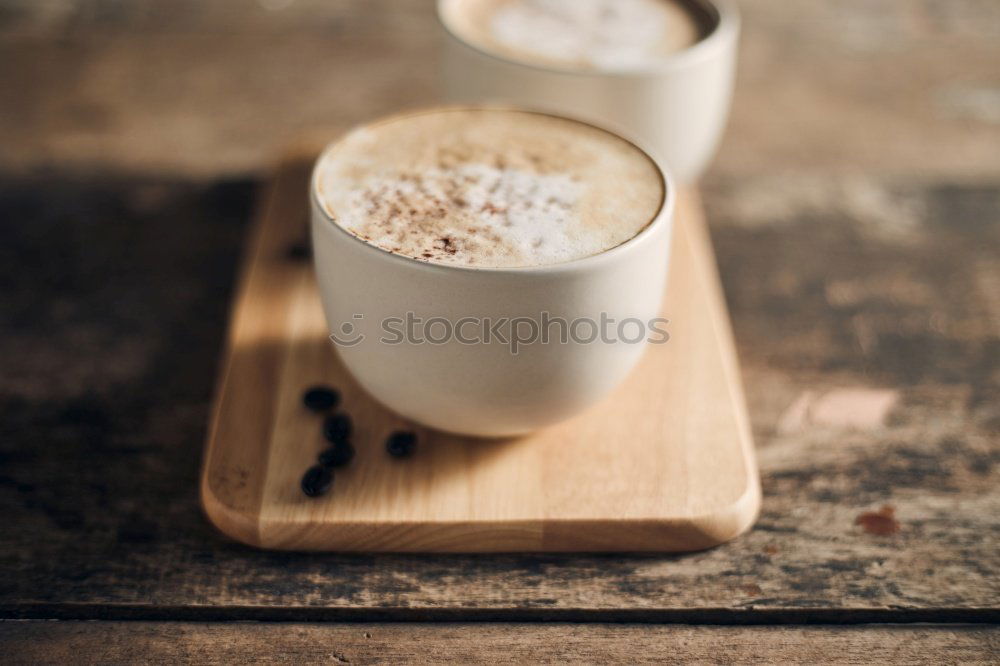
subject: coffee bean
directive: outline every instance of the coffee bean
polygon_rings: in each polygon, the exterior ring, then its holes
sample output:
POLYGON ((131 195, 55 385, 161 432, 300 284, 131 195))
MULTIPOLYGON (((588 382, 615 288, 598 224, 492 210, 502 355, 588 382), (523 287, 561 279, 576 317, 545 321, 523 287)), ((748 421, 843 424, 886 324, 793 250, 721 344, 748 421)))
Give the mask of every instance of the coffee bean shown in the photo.
POLYGON ((334 407, 340 402, 340 394, 335 390, 326 386, 315 386, 308 389, 303 395, 302 401, 307 408, 313 411, 325 411, 334 407))
POLYGON ((394 457, 401 458, 406 457, 412 454, 416 447, 417 441, 416 433, 404 431, 396 431, 387 439, 386 448, 389 454, 394 457))
POLYGON ((331 486, 333 481, 333 473, 330 468, 320 465, 315 465, 307 470, 303 476, 300 484, 303 492, 310 497, 314 497, 319 496, 327 492, 331 486))
POLYGON ((319 454, 319 462, 323 465, 329 467, 339 467, 345 465, 351 461, 355 454, 355 450, 349 441, 344 440, 336 443, 319 454))
POLYGON ((289 259, 296 261, 303 261, 309 259, 312 254, 311 248, 308 241, 298 241, 289 246, 287 250, 287 255, 289 259))
POLYGON ((325 438, 329 441, 336 444, 347 440, 350 436, 353 428, 351 418, 346 414, 342 413, 338 413, 325 418, 323 426, 323 433, 325 438))

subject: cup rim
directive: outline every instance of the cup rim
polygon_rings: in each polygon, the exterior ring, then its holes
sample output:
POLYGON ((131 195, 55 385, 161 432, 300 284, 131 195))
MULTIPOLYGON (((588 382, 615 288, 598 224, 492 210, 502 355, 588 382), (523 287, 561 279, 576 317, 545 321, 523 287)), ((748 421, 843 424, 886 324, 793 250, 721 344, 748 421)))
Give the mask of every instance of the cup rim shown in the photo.
POLYGON ((604 69, 590 69, 554 64, 542 64, 501 54, 473 43, 461 37, 458 32, 449 25, 443 10, 445 4, 457 0, 436 0, 436 15, 438 23, 448 36, 457 43, 485 57, 503 63, 552 74, 597 78, 646 78, 689 66, 710 57, 733 41, 738 33, 740 20, 739 11, 734 0, 690 0, 715 13, 717 21, 710 32, 691 46, 663 56, 654 63, 639 67, 604 69))
POLYGON ((513 105, 481 104, 444 104, 417 108, 387 115, 373 121, 356 125, 326 145, 314 163, 309 181, 311 207, 322 215, 324 226, 346 237, 367 251, 376 253, 385 259, 406 263, 418 269, 441 271, 456 271, 495 274, 552 274, 588 269, 615 259, 621 254, 650 238, 658 227, 672 224, 676 198, 676 187, 673 177, 658 156, 639 142, 619 132, 590 121, 559 113, 513 105), (644 227, 632 236, 619 244, 595 254, 552 264, 496 267, 441 263, 421 260, 385 249, 368 242, 340 226, 327 211, 318 199, 318 187, 319 167, 329 153, 350 133, 361 128, 369 128, 397 119, 437 112, 463 110, 484 110, 509 111, 539 115, 580 123, 610 134, 635 147, 650 161, 660 176, 663 193, 656 211, 644 227))

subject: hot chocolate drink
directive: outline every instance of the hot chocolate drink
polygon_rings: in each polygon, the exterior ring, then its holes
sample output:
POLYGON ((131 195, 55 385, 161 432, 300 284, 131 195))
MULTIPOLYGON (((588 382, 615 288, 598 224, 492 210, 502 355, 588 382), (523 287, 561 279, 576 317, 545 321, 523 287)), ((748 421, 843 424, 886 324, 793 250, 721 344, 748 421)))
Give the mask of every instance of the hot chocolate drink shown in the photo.
POLYGON ((594 255, 615 247, 635 236, 657 216, 665 195, 664 177, 650 158, 637 147, 614 134, 584 123, 545 114, 507 109, 475 108, 444 108, 399 116, 354 130, 331 147, 317 163, 313 191, 320 207, 334 223, 373 246, 421 261, 477 267, 517 267, 551 265, 594 255))
POLYGON ((675 52, 690 47, 702 38, 707 31, 705 16, 698 6, 679 0, 447 0, 441 4, 442 17, 452 31, 468 43, 503 57, 540 65, 612 71, 647 68, 675 52))

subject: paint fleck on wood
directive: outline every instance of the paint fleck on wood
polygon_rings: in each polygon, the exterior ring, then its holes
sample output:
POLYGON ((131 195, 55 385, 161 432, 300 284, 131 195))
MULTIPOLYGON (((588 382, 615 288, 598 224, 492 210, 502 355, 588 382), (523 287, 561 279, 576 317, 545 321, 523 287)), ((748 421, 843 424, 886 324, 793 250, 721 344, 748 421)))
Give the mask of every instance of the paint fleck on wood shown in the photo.
POLYGON ((779 420, 778 431, 784 435, 802 431, 812 427, 840 428, 857 430, 878 428, 884 425, 891 409, 897 404, 898 392, 894 390, 863 387, 848 387, 831 390, 821 394, 814 391, 805 391, 788 407, 779 420))
POLYGON ((855 525, 860 525, 865 532, 879 536, 888 536, 897 533, 900 529, 900 524, 895 518, 895 512, 893 507, 888 505, 883 505, 878 511, 872 512, 865 512, 859 515, 855 521, 855 525))

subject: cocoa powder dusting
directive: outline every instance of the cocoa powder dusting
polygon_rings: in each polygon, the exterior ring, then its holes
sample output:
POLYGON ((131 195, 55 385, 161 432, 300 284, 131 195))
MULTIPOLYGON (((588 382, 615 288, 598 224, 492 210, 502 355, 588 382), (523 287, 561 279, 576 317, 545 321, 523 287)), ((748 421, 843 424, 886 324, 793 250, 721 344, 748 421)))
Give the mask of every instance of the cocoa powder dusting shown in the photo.
POLYGON ((475 110, 417 114, 353 131, 323 158, 318 183, 324 207, 338 225, 378 248, 424 261, 495 266, 526 266, 559 263, 594 254, 625 241, 650 220, 662 198, 662 182, 655 168, 642 153, 600 129, 540 114, 475 110), (622 214, 598 204, 610 192, 631 202, 622 214), (608 179, 622 182, 612 187, 608 179))

